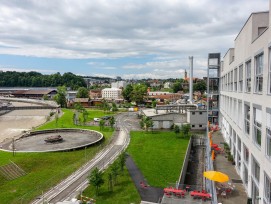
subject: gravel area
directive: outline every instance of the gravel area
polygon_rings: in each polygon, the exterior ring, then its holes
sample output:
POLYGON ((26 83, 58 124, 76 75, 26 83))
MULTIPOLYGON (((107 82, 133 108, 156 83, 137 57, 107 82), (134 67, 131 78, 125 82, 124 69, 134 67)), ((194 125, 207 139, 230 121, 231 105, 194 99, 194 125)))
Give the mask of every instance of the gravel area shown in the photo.
MULTIPOLYGON (((44 109, 40 110, 15 110, 8 113, 0 116, 0 143, 6 139, 10 139, 17 136, 21 135, 23 131, 27 131, 46 122, 46 117, 50 114, 51 110, 47 109, 44 109)), ((13 106, 20 106, 24 105, 27 106, 32 105, 28 103, 24 103, 14 102, 13 106)))

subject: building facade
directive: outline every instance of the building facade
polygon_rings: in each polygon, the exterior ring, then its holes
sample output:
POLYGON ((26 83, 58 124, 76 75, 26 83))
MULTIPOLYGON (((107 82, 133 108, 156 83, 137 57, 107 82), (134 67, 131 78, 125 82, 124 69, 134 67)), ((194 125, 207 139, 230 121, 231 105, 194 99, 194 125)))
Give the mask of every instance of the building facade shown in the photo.
POLYGON ((102 90, 102 98, 111 100, 112 99, 119 99, 121 98, 121 94, 122 90, 117 88, 106 88, 102 90))
POLYGON ((221 64, 220 91, 220 124, 222 133, 226 141, 230 146, 236 165, 236 169, 241 177, 247 192, 248 196, 252 198, 253 203, 262 203, 264 204, 271 203, 271 27, 271 12, 259 12, 257 13, 252 13, 235 39, 234 48, 229 49, 225 55, 221 64))

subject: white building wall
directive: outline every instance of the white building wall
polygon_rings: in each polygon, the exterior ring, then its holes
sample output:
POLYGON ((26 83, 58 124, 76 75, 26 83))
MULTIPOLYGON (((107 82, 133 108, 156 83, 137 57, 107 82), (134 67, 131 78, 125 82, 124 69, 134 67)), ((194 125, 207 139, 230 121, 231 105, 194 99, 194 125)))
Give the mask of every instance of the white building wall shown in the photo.
POLYGON ((255 34, 257 26, 261 27, 265 25, 270 25, 271 15, 267 13, 259 13, 251 16, 235 40, 234 55, 234 61, 230 63, 230 54, 228 51, 223 60, 223 70, 221 74, 222 83, 224 83, 223 88, 220 92, 222 100, 220 111, 222 122, 221 127, 222 133, 225 139, 232 147, 232 152, 235 156, 235 160, 237 162, 238 150, 238 137, 240 138, 241 144, 241 168, 239 169, 236 162, 236 170, 244 181, 244 170, 245 166, 244 157, 244 145, 249 149, 249 162, 247 166, 248 170, 248 185, 245 186, 249 197, 253 197, 252 191, 252 183, 254 181, 259 191, 259 199, 254 202, 262 203, 266 202, 264 192, 267 187, 264 180, 266 175, 271 179, 271 158, 267 154, 266 118, 267 118, 266 110, 271 107, 271 94, 269 93, 270 87, 269 72, 271 69, 270 64, 271 29, 269 28, 263 33, 255 38, 255 34), (263 68, 263 89, 262 93, 254 93, 255 85, 255 58, 259 53, 264 53, 263 68), (230 81, 228 78, 230 72, 243 64, 243 90, 241 93, 239 88, 235 91, 231 91, 230 81), (261 110, 261 145, 259 146, 254 138, 254 107, 259 107, 261 110), (249 60, 251 60, 251 92, 247 93, 245 90, 245 73, 246 75, 245 64, 249 60), (244 119, 245 115, 244 108, 245 104, 249 105, 250 109, 250 134, 245 134, 245 123, 244 119), (253 165, 252 158, 255 158, 260 167, 260 177, 259 182, 255 181, 253 174, 253 165), (236 138, 234 136, 236 132, 236 138))
POLYGON ((115 88, 106 88, 102 90, 102 98, 107 99, 120 99, 121 97, 121 89, 115 88))

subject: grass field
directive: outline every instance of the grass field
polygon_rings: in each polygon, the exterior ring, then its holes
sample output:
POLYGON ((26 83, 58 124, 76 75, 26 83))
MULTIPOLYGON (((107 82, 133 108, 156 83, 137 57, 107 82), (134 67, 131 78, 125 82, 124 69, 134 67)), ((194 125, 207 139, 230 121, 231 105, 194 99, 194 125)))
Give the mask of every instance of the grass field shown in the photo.
POLYGON ((178 180, 182 166, 189 140, 189 137, 185 138, 176 137, 175 132, 150 132, 134 131, 130 133, 131 139, 130 144, 127 151, 132 157, 135 162, 151 186, 160 187, 166 187, 170 183, 174 183, 178 180))
POLYGON ((105 182, 102 186, 99 191, 100 192, 98 196, 95 196, 95 189, 93 186, 89 186, 83 193, 83 195, 91 198, 95 199, 97 204, 113 204, 111 203, 120 204, 131 204, 129 203, 139 204, 141 199, 140 200, 140 196, 137 191, 127 169, 125 168, 124 167, 124 172, 120 175, 118 177, 118 182, 113 188, 113 192, 109 191, 108 188, 108 179, 107 181, 109 169, 107 169, 104 173, 103 177, 105 182))
MULTIPOLYGON (((100 144, 85 150, 80 150, 68 152, 42 153, 17 153, 13 158, 12 153, 0 152, 0 165, 8 164, 10 159, 27 172, 27 175, 11 181, 7 181, 0 177, 0 203, 28 203, 48 188, 56 184, 81 166, 87 159, 91 159, 102 147, 100 144)), ((100 131, 99 127, 77 126, 73 124, 73 110, 64 109, 63 112, 64 112, 63 116, 59 119, 57 124, 53 121, 47 123, 37 128, 39 130, 57 128, 78 128, 91 129, 100 131)), ((107 143, 112 134, 112 129, 106 126, 102 132, 105 136, 105 140, 103 144, 107 143)), ((89 110, 89 120, 92 117, 99 117, 107 114, 102 111, 96 110, 89 110)))

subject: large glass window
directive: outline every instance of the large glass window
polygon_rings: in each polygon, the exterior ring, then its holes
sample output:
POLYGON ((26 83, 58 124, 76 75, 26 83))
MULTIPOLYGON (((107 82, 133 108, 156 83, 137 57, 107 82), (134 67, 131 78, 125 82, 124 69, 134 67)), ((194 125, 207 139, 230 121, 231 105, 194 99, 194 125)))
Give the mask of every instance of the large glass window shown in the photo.
POLYGON ((251 61, 247 61, 249 62, 246 62, 246 92, 250 93, 251 91, 251 61))
POLYGON ((245 128, 245 133, 249 135, 250 133, 250 106, 245 104, 244 107, 244 109, 245 113, 244 111, 245 116, 244 120, 245 128))
POLYGON ((270 159, 271 157, 271 114, 267 112, 266 115, 266 154, 270 159))
POLYGON ((254 79, 255 83, 255 93, 262 93, 263 85, 263 53, 255 57, 255 81, 254 79))
POLYGON ((242 116, 243 118, 242 107, 242 101, 238 101, 238 125, 241 129, 242 127, 242 123, 243 119, 242 116))
POLYGON ((254 140, 260 147, 261 145, 261 137, 262 133, 261 135, 262 118, 262 111, 259 109, 255 108, 253 109, 254 111, 254 140))
POLYGON ((239 68, 239 86, 238 89, 239 87, 239 92, 242 92, 243 90, 243 65, 240 65, 239 68))
POLYGON ((244 165, 244 167, 243 180, 245 185, 248 186, 248 170, 246 165, 244 165))
POLYGON ((271 203, 271 180, 266 174, 265 172, 265 177, 264 192, 264 201, 267 203, 271 203))

